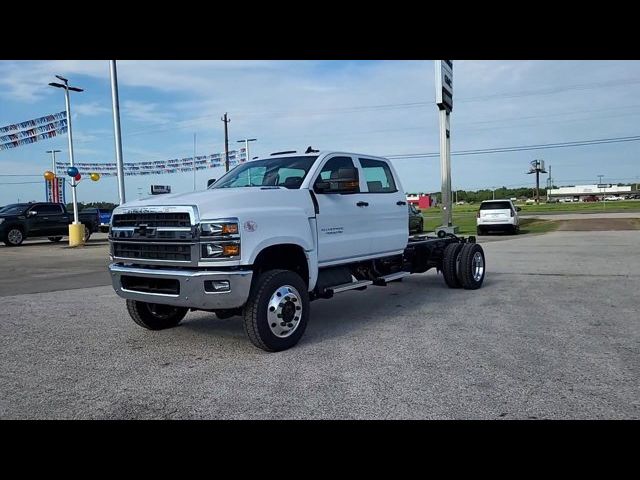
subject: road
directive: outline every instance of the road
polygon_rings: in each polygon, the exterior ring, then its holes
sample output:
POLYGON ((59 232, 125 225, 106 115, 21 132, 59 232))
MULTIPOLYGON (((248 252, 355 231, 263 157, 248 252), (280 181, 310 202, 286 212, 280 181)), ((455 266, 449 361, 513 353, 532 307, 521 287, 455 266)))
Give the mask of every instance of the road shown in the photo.
MULTIPOLYGON (((348 292, 313 303, 310 325, 297 348, 271 355, 254 348, 245 337, 239 317, 221 321, 206 312, 191 312, 179 328, 152 333, 135 325, 109 285, 61 291, 3 296, 0 314, 0 418, 107 419, 133 418, 330 419, 640 419, 640 329, 637 312, 640 298, 640 231, 594 232, 560 231, 543 235, 512 237, 484 243, 489 270, 483 288, 477 291, 449 290, 436 272, 411 276, 384 289, 372 286, 366 292, 348 292)), ((28 270, 41 259, 31 256, 23 269, 28 270)), ((18 270, 13 282, 22 282, 18 270)), ((91 247, 81 251, 92 256, 91 247)))

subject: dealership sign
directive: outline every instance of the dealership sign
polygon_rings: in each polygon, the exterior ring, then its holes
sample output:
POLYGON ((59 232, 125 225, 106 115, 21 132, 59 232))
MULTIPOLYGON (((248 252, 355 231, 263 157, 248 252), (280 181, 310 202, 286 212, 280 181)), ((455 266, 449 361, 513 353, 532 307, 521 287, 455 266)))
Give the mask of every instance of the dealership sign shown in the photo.
POLYGON ((453 64, 451 60, 436 60, 435 63, 436 99, 436 103, 440 110, 447 110, 447 112, 451 112, 453 108, 453 64))

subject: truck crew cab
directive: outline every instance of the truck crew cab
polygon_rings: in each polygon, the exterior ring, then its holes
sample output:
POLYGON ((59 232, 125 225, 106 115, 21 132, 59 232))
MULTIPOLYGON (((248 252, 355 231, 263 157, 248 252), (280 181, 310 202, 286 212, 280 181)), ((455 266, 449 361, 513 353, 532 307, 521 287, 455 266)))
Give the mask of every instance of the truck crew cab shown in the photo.
POLYGON ((441 237, 409 236, 407 199, 393 166, 387 159, 364 154, 314 151, 310 148, 304 153, 282 152, 237 166, 204 191, 150 198, 124 204, 113 211, 109 237, 112 262, 109 267, 115 292, 126 300, 128 312, 136 324, 154 330, 176 326, 190 310, 212 311, 220 318, 242 315, 246 333, 253 344, 267 351, 285 350, 296 344, 304 333, 309 317, 311 300, 326 298, 347 290, 381 286, 413 273, 422 273, 434 267, 442 272, 449 287, 480 288, 485 270, 484 253, 473 237, 464 239, 451 235, 441 237))
MULTIPOLYGON (((73 212, 68 212, 64 204, 47 202, 39 202, 35 203, 23 203, 7 205, 0 210, 0 239, 8 246, 20 246, 26 238, 47 237, 52 242, 59 242, 64 236, 68 235, 69 224, 73 222, 73 212)), ((91 234, 98 230, 100 221, 97 212, 92 213, 79 213, 79 220, 84 226, 84 242, 88 241, 91 234)))

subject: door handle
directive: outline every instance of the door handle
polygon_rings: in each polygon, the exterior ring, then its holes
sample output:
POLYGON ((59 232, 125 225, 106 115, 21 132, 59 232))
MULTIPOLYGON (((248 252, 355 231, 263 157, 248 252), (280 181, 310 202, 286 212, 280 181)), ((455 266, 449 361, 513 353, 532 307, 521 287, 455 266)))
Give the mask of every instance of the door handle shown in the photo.
POLYGON ((369 204, 368 202, 360 201, 355 204, 360 207, 365 207, 369 206, 369 204))
POLYGON ((396 205, 401 206, 405 206, 406 204, 406 202, 404 201, 400 201, 396 202, 396 205))

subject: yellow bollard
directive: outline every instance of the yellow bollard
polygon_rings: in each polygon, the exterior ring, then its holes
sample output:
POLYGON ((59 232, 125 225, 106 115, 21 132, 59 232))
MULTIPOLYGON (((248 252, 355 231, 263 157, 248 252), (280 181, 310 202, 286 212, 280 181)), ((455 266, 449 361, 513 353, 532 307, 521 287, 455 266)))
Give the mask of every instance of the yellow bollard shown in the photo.
POLYGON ((73 223, 69 225, 69 246, 72 247, 80 246, 84 245, 84 225, 80 223, 73 223))

